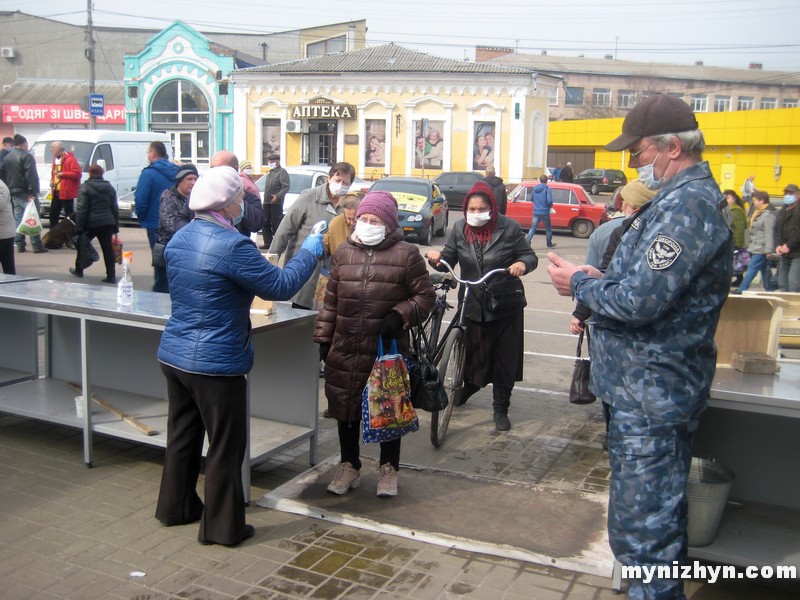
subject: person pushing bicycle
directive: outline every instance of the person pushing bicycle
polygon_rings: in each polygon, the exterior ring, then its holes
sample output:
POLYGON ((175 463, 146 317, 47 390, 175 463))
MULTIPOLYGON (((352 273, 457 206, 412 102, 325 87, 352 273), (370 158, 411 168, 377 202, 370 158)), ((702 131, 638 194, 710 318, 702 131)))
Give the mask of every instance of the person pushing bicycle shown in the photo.
POLYGON ((508 268, 508 276, 499 277, 470 292, 465 308, 466 332, 466 362, 464 371, 467 375, 458 404, 463 405, 469 397, 491 382, 493 389, 493 417, 497 431, 508 431, 511 425, 508 415, 511 393, 516 382, 522 380, 524 338, 523 313, 525 298, 519 277, 536 269, 539 259, 527 243, 520 225, 498 212, 493 192, 485 182, 478 182, 468 191, 463 208, 464 219, 455 223, 441 252, 432 249, 425 256, 433 267, 443 272, 446 267, 439 262, 443 260, 452 265, 460 264, 462 279, 477 280, 493 269, 508 268))

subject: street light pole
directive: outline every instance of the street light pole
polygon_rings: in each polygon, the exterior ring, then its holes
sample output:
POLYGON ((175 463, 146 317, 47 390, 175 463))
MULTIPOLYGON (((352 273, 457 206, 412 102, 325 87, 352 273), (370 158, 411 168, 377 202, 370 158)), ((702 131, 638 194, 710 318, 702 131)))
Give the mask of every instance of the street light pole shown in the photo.
POLYGON ((87 0, 87 36, 88 46, 85 52, 86 57, 89 62, 89 96, 87 96, 87 105, 90 115, 90 129, 97 129, 96 117, 92 114, 89 97, 95 93, 95 83, 96 79, 95 68, 95 53, 93 33, 92 8, 92 0, 87 0))

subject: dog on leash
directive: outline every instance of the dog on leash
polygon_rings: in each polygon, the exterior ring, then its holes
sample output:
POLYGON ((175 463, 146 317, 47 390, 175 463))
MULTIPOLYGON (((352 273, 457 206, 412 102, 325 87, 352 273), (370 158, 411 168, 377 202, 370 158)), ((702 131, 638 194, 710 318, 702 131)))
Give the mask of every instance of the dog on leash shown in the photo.
POLYGON ((42 238, 42 242, 45 247, 49 249, 59 249, 65 246, 70 249, 74 249, 75 245, 72 239, 75 231, 75 224, 74 219, 75 215, 74 213, 69 216, 60 219, 57 225, 49 230, 42 238))

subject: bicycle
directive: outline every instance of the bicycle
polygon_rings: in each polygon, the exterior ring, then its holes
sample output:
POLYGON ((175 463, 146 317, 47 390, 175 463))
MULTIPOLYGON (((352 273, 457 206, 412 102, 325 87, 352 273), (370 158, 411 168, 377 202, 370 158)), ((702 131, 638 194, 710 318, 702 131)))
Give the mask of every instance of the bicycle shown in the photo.
POLYGON ((508 272, 507 268, 495 269, 483 275, 479 280, 469 281, 459 278, 447 262, 441 259, 439 262, 447 268, 449 275, 444 275, 435 285, 437 292, 437 299, 431 314, 421 327, 428 348, 434 348, 431 358, 437 367, 440 379, 447 395, 448 403, 446 408, 431 413, 431 443, 437 448, 442 444, 446 435, 453 408, 458 404, 464 380, 465 349, 464 340, 466 325, 464 316, 466 303, 471 287, 481 285, 495 275, 508 272), (447 291, 455 288, 460 283, 464 292, 459 295, 455 318, 450 321, 441 339, 439 337, 445 311, 452 307, 447 301, 447 291))

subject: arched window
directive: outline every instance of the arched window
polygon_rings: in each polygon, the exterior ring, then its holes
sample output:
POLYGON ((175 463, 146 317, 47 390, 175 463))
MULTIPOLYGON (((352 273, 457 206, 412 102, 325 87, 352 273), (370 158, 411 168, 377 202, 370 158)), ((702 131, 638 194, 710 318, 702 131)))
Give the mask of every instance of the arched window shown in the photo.
POLYGON ((200 88, 191 82, 183 80, 173 80, 163 85, 154 95, 151 105, 151 123, 209 123, 209 109, 207 100, 200 88))

